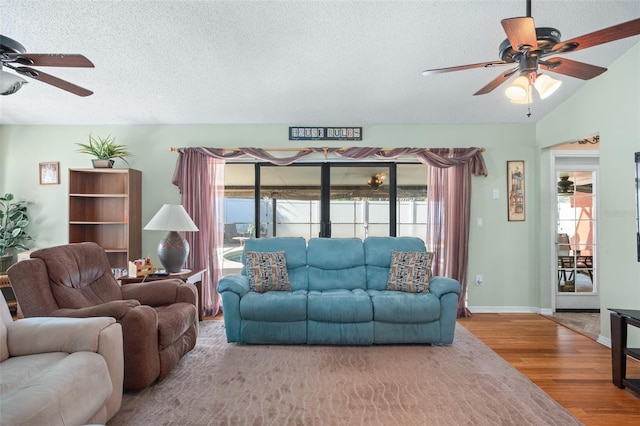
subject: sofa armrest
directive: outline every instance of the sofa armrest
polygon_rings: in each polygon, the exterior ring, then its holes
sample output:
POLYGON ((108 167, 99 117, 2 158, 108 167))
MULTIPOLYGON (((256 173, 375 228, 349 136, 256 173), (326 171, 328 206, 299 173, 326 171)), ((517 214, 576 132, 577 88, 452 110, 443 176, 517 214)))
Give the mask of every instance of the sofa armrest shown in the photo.
POLYGON ((249 280, 248 276, 240 275, 228 275, 221 278, 218 282, 217 289, 220 294, 226 291, 231 291, 238 294, 241 297, 250 291, 249 280))
POLYGON ((195 285, 185 282, 179 279, 166 279, 146 282, 142 283, 128 284, 121 286, 121 291, 124 299, 134 299, 138 301, 142 304, 154 307, 166 305, 179 302, 186 302, 191 303, 197 306, 197 290, 195 285))
POLYGON ((129 311, 131 309, 140 306, 140 302, 136 300, 116 300, 98 305, 82 308, 75 309, 71 308, 64 308, 51 312, 50 316, 59 317, 87 318, 90 317, 112 317, 118 320, 122 319, 129 311))
POLYGON ((23 319, 7 324, 7 343, 10 356, 16 356, 52 352, 65 352, 70 353, 82 351, 86 351, 98 353, 100 349, 100 335, 109 327, 121 328, 115 319, 107 317, 77 318, 33 317, 23 319))
POLYGON ((454 293, 458 295, 461 293, 461 284, 456 280, 448 277, 437 276, 430 278, 429 288, 429 292, 430 292, 440 298, 448 293, 454 293))

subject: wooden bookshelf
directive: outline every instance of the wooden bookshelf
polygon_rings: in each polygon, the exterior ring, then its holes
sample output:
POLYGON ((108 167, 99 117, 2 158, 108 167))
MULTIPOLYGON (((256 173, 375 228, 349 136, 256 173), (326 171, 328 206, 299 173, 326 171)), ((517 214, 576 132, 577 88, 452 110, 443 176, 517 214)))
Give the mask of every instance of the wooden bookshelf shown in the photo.
POLYGON ((95 242, 105 249, 112 268, 127 268, 129 260, 141 258, 141 171, 127 168, 107 168, 103 169, 69 169, 69 243, 90 241, 95 242))

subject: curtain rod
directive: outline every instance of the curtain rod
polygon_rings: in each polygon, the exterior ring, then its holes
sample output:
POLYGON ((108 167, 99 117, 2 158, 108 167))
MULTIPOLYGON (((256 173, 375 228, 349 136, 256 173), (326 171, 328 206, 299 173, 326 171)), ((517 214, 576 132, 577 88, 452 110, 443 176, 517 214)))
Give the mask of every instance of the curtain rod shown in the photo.
MULTIPOLYGON (((265 149, 265 151, 300 151, 306 149, 303 147, 299 148, 275 148, 265 149)), ((214 148, 219 149, 225 151, 229 151, 236 152, 240 150, 236 148, 214 148)), ((175 147, 171 147, 169 152, 179 152, 180 148, 175 147)), ((380 148, 381 151, 389 151, 397 148, 380 148)), ((327 147, 322 147, 323 151, 326 153, 329 148, 327 147)), ((485 152, 485 148, 480 148, 480 152, 485 152)), ((338 148, 339 150, 343 150, 348 148, 338 148)), ((424 149, 429 150, 429 147, 424 149)))

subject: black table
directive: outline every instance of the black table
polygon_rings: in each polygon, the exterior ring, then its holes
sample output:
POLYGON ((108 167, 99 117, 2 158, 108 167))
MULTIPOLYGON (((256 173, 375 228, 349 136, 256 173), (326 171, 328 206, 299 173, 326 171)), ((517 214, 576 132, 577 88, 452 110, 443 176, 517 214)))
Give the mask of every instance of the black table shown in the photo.
POLYGON ((640 348, 627 348, 627 326, 631 325, 636 327, 640 327, 640 310, 614 309, 609 308, 611 312, 610 317, 611 327, 612 373, 614 385, 620 388, 628 388, 640 395, 640 378, 626 378, 626 366, 627 356, 640 360, 640 348))

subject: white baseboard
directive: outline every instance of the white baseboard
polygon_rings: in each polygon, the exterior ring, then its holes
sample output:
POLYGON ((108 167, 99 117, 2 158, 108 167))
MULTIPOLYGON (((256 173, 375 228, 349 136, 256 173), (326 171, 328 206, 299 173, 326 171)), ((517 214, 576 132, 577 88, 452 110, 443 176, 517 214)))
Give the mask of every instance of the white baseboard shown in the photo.
POLYGON ((611 348, 611 339, 602 335, 599 335, 597 342, 609 348, 611 348))

